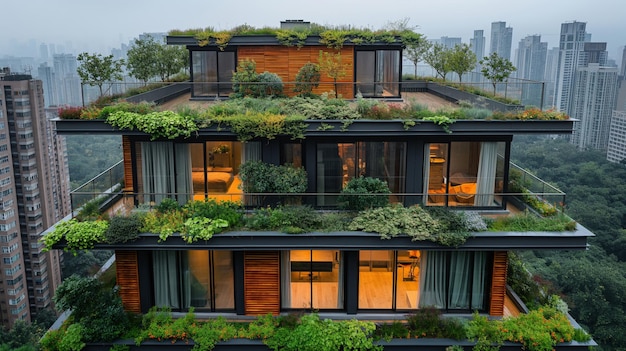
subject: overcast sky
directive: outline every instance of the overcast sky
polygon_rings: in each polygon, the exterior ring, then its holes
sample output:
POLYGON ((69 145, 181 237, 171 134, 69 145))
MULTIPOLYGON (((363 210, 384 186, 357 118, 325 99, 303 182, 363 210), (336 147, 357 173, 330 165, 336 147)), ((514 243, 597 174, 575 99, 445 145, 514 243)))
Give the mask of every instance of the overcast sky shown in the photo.
POLYGON ((626 43, 626 0, 394 0, 317 0, 313 1, 281 0, 109 0, 102 1, 86 0, 4 0, 0 6, 0 56, 15 55, 22 48, 47 43, 67 46, 70 40, 74 51, 107 52, 112 48, 117 47, 144 32, 166 32, 172 29, 185 29, 211 26, 217 29, 228 29, 244 23, 257 27, 269 26, 277 27, 282 19, 299 19, 328 25, 347 24, 378 29, 388 22, 408 17, 411 25, 418 26, 418 31, 433 40, 442 36, 459 37, 468 43, 474 29, 484 29, 488 50, 491 22, 504 21, 513 28, 513 52, 522 37, 539 33, 550 47, 557 46, 561 23, 575 20, 587 23, 587 32, 592 34, 592 41, 607 41, 611 58, 621 61, 621 49, 626 43))

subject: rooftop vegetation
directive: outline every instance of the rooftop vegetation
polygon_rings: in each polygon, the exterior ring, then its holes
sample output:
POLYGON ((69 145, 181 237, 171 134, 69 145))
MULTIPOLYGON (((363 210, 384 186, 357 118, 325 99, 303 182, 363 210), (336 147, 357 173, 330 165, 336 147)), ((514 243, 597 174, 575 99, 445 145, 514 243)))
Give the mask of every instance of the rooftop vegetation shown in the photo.
POLYGON ((374 30, 367 28, 357 28, 349 26, 327 26, 312 24, 308 28, 284 29, 269 27, 257 28, 247 25, 241 25, 228 30, 217 30, 212 27, 181 30, 171 30, 167 35, 174 36, 194 36, 198 41, 198 45, 202 46, 213 44, 224 49, 233 36, 256 36, 260 35, 275 36, 278 42, 286 46, 302 47, 308 37, 319 37, 319 44, 335 49, 341 48, 344 44, 355 45, 365 45, 379 42, 390 44, 398 43, 406 46, 421 40, 423 36, 407 28, 374 30))
POLYGON ((288 135, 295 139, 303 139, 307 120, 336 120, 343 121, 344 129, 356 120, 383 120, 398 121, 407 129, 423 121, 435 122, 444 128, 459 120, 568 120, 568 115, 552 110, 544 111, 534 108, 517 112, 503 113, 468 107, 434 110, 413 102, 400 103, 358 98, 355 102, 323 96, 318 98, 306 97, 278 98, 255 98, 247 97, 209 104, 203 109, 183 108, 173 111, 159 111, 156 106, 145 103, 138 104, 120 103, 102 108, 95 106, 82 109, 78 108, 60 109, 59 116, 63 119, 101 119, 110 124, 121 129, 138 130, 150 134, 154 139, 161 138, 173 139, 182 136, 187 137, 199 128, 215 125, 229 128, 237 134, 240 140, 245 141, 256 137, 261 138, 272 139, 279 135, 288 135))
POLYGON ((552 351, 557 344, 574 340, 583 342, 591 339, 583 330, 572 327, 565 315, 567 308, 558 297, 528 314, 496 320, 475 314, 470 318, 443 317, 440 311, 432 308, 424 308, 408 315, 405 321, 376 324, 370 321, 351 320, 341 321, 320 318, 318 314, 292 314, 275 317, 270 315, 260 316, 250 322, 230 322, 221 317, 198 321, 193 308, 182 318, 174 318, 170 309, 154 307, 146 314, 142 316, 124 314, 120 298, 93 278, 80 278, 73 276, 62 283, 55 298, 56 305, 75 311, 59 330, 49 331, 41 341, 41 347, 46 350, 80 350, 89 342, 109 342, 115 340, 132 340, 125 349, 134 344, 141 347, 143 341, 150 340, 172 343, 194 341, 194 350, 212 350, 218 342, 237 338, 260 340, 272 350, 382 350, 384 342, 393 339, 448 338, 453 345, 457 339, 475 341, 475 350, 498 349, 505 341, 519 343, 527 351, 552 351))

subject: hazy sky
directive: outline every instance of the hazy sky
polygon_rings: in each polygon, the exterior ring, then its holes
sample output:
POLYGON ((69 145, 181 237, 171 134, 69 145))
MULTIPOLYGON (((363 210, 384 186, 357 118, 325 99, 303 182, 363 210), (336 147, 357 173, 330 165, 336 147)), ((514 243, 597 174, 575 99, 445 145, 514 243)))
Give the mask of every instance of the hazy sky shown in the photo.
POLYGON ((418 31, 433 39, 443 36, 460 37, 468 43, 474 29, 484 29, 488 50, 491 22, 504 21, 513 28, 513 50, 518 47, 519 40, 527 35, 538 34, 552 47, 557 45, 561 23, 574 20, 587 22, 587 32, 592 34, 592 41, 606 41, 612 58, 619 60, 618 49, 626 44, 626 0, 384 0, 318 0, 314 1, 278 0, 109 0, 102 1, 84 0, 26 0, 22 1, 3 1, 0 7, 0 56, 14 55, 18 48, 43 42, 64 45, 70 40, 75 51, 105 52, 145 32, 166 32, 172 29, 185 29, 212 26, 218 29, 228 29, 244 23, 257 27, 268 26, 277 27, 282 19, 301 19, 322 24, 346 24, 377 29, 389 21, 408 17, 412 25, 418 26, 418 31))

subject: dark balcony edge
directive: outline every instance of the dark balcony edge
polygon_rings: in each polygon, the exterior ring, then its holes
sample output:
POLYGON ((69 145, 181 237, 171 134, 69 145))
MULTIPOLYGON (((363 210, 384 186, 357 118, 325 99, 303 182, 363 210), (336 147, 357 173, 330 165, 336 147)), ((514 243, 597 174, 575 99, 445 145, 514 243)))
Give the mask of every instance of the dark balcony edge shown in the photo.
MULTIPOLYGON (((275 35, 267 35, 262 34, 258 35, 236 35, 231 37, 228 41, 227 46, 249 46, 262 45, 285 46, 285 45, 279 42, 275 35)), ((194 36, 190 35, 183 35, 179 36, 171 35, 166 36, 166 45, 184 45, 192 47, 201 48, 209 47, 210 48, 216 48, 217 46, 214 39, 211 39, 209 44, 201 47, 198 43, 198 39, 194 36)), ((384 42, 380 41, 376 42, 359 45, 351 42, 349 38, 345 41, 344 46, 374 46, 397 47, 403 46, 400 37, 396 37, 396 41, 392 43, 384 42)), ((304 44, 306 46, 321 46, 326 47, 326 45, 319 42, 321 38, 319 35, 310 35, 305 39, 304 44)))
MULTIPOLYGON (((476 343, 468 340, 439 339, 429 338, 420 338, 416 339, 393 339, 389 341, 382 341, 375 343, 382 346, 385 351, 396 351, 414 350, 417 348, 425 348, 432 351, 444 351, 448 346, 455 345, 461 346, 466 350, 470 351, 476 343)), ((128 345, 130 350, 166 350, 174 348, 181 350, 191 350, 195 344, 193 341, 177 341, 173 342, 168 340, 162 341, 145 341, 138 347, 133 340, 120 340, 115 342, 103 343, 88 343, 83 350, 90 351, 108 351, 114 345, 128 345)), ((218 342, 213 350, 218 351, 234 350, 261 351, 271 350, 260 340, 238 339, 232 339, 227 341, 218 342)), ((598 345, 592 340, 587 342, 578 342, 574 341, 566 343, 559 343, 555 346, 557 351, 566 350, 587 350, 591 347, 598 345)), ((515 351, 523 349, 521 344, 509 342, 504 342, 500 349, 504 351, 515 351)))
MULTIPOLYGON (((288 234, 277 232, 234 231, 218 234, 208 241, 201 241, 190 244, 186 243, 179 235, 172 235, 165 241, 160 243, 158 234, 141 234, 139 238, 132 242, 113 244, 96 244, 94 249, 113 250, 177 250, 200 249, 223 250, 277 250, 308 249, 332 249, 340 248, 346 250, 399 250, 410 249, 470 251, 547 250, 558 249, 583 250, 588 248, 587 239, 595 235, 579 224, 577 230, 570 232, 485 232, 475 233, 462 245, 458 247, 445 246, 429 241, 413 241, 407 236, 401 236, 386 240, 380 238, 378 233, 354 232, 348 231, 344 232, 322 233, 288 234)), ((53 246, 54 249, 62 249, 67 246, 63 241, 53 246)))
MULTIPOLYGON (((498 136, 520 134, 571 134, 574 120, 564 120, 541 121, 497 120, 459 120, 449 125, 450 135, 440 126, 431 121, 422 121, 416 120, 414 126, 405 129, 404 120, 356 120, 346 125, 343 121, 333 120, 305 120, 307 137, 362 136, 392 136, 449 135, 455 136, 464 135, 498 136)), ((56 119, 56 132, 61 135, 90 134, 108 134, 145 136, 148 134, 135 130, 121 130, 108 124, 103 120, 66 120, 56 119)), ((235 139, 236 135, 222 126, 214 125, 201 129, 197 132, 197 136, 231 136, 235 139)))

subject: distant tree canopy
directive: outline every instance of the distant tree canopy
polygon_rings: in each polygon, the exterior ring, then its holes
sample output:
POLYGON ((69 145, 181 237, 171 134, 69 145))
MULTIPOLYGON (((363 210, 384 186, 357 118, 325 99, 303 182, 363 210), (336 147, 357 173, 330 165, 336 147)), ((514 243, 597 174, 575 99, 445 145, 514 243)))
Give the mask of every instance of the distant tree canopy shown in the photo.
POLYGON ((121 136, 100 136, 78 135, 66 136, 71 188, 73 189, 83 184, 122 159, 121 136))
POLYGON ((122 68, 124 64, 124 60, 115 60, 113 55, 104 56, 100 54, 91 54, 84 52, 78 55, 77 59, 80 64, 77 69, 77 72, 82 82, 86 84, 98 86, 100 95, 101 97, 103 94, 103 84, 118 81, 122 79, 122 68))
POLYGON ((589 240, 592 249, 587 251, 567 252, 539 251, 523 253, 524 258, 532 271, 553 284, 569 304, 572 316, 588 330, 604 350, 623 350, 626 343, 626 262, 626 171, 625 164, 606 162, 606 155, 597 151, 582 151, 564 140, 543 139, 535 137, 516 138, 511 151, 513 161, 525 168, 533 171, 538 177, 555 185, 567 194, 566 213, 594 233, 596 237, 589 240))
POLYGON ((146 84, 150 80, 158 77, 161 81, 165 81, 188 66, 188 53, 187 49, 181 46, 169 46, 164 43, 159 43, 152 36, 148 36, 144 39, 136 39, 127 54, 128 60, 127 66, 129 70, 130 75, 140 80, 146 84))

